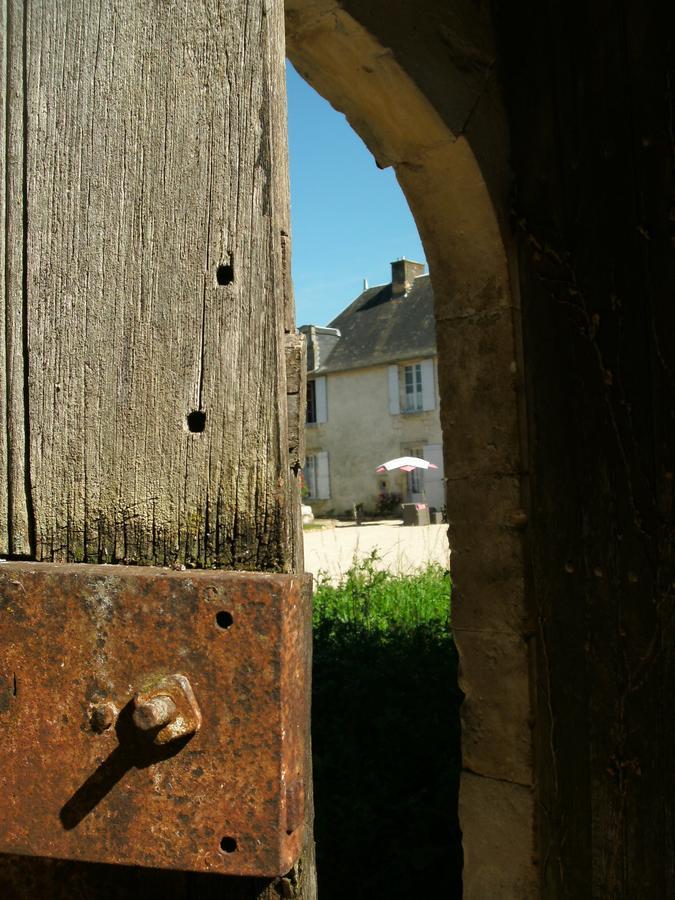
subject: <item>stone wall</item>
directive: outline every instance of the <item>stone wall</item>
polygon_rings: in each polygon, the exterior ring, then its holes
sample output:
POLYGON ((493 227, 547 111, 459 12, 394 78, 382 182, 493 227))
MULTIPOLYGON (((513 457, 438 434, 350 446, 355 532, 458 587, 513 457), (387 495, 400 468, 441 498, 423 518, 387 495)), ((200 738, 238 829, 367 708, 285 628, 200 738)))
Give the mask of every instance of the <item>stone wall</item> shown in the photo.
POLYGON ((316 515, 342 514, 351 509, 354 503, 362 503, 367 511, 375 511, 382 482, 386 485, 385 490, 405 495, 407 484, 405 473, 397 472, 378 474, 375 469, 380 463, 403 454, 404 445, 442 444, 438 399, 438 387, 436 383, 436 409, 423 412, 393 415, 389 412, 388 366, 378 366, 369 368, 326 374, 328 418, 326 423, 307 426, 305 434, 307 455, 322 450, 329 452, 331 497, 321 501, 308 500, 316 515))

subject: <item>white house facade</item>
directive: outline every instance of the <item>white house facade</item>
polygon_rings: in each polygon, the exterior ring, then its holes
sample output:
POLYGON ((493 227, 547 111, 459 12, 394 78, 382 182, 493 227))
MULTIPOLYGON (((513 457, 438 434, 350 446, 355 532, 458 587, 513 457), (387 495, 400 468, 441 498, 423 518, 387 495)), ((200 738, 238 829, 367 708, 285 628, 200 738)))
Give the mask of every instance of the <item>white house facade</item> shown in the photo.
POLYGON ((432 288, 422 264, 403 259, 392 263, 392 283, 367 289, 326 328, 302 326, 308 342, 308 390, 305 470, 306 501, 317 515, 345 514, 360 503, 367 512, 394 511, 399 501, 425 502, 440 511, 445 505, 445 494, 432 288), (404 455, 420 456, 438 466, 427 471, 376 473, 377 466, 388 459, 404 455))

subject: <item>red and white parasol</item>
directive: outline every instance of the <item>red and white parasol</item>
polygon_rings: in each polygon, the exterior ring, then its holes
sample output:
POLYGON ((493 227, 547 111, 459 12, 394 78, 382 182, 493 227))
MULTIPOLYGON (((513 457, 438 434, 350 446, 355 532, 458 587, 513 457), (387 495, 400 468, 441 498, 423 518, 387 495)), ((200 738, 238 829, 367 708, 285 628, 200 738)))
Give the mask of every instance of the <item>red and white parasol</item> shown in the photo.
POLYGON ((424 459, 410 456, 406 456, 390 460, 378 466, 376 470, 379 473, 399 469, 406 472, 410 472, 416 469, 437 469, 438 466, 424 459))

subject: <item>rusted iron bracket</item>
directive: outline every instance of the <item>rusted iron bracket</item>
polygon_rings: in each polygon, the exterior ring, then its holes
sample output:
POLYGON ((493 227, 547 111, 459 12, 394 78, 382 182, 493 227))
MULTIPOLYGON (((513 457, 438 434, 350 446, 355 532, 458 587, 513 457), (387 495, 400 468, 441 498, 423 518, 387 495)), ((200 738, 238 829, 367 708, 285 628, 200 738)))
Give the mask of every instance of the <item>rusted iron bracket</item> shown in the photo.
POLYGON ((272 876, 286 873, 301 854, 305 771, 309 721, 310 579, 306 576, 83 565, 3 563, 0 567, 0 852, 242 875, 272 876))

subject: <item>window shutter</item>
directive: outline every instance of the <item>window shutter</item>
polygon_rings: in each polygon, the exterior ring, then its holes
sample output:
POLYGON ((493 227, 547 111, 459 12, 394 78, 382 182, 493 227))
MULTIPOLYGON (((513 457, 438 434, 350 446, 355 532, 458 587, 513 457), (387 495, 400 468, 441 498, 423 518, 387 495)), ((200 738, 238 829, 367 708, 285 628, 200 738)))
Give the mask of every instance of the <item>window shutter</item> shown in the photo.
POLYGON ((316 413, 316 423, 325 423, 327 420, 327 400, 326 377, 322 376, 315 379, 315 391, 316 413))
POLYGON ((437 469, 429 469, 424 471, 425 485, 428 504, 440 510, 446 503, 442 444, 429 444, 424 447, 422 452, 423 458, 437 466, 437 469))
POLYGON ((423 410, 432 410, 436 408, 435 388, 434 379, 434 363, 433 359, 428 359, 421 362, 423 394, 423 410))
POLYGON ((422 458, 437 466, 436 470, 429 469, 424 473, 432 480, 443 480, 443 453, 441 444, 427 444, 422 449, 422 458))
POLYGON ((323 451, 316 454, 317 488, 317 499, 330 499, 330 483, 328 459, 328 451, 323 451))
POLYGON ((400 413, 399 386, 399 375, 398 366, 394 365, 389 365, 388 370, 389 402, 389 414, 396 415, 400 413))

